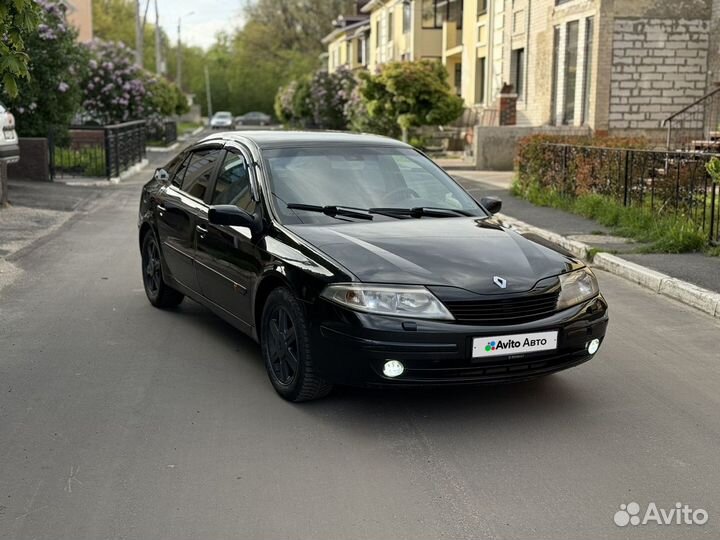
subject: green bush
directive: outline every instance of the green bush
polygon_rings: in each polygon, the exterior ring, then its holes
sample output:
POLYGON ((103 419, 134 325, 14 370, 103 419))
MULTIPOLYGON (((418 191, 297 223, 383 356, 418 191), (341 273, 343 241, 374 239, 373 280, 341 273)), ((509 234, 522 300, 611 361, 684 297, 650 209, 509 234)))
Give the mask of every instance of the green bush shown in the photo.
MULTIPOLYGON (((707 203, 704 193, 697 190, 697 160, 680 160, 670 161, 642 152, 635 154, 633 163, 624 154, 604 149, 645 149, 648 141, 636 138, 557 137, 545 135, 536 135, 520 140, 516 160, 516 179, 511 189, 512 194, 526 199, 534 204, 561 209, 596 221, 612 229, 614 233, 648 244, 647 251, 675 253, 701 250, 708 245, 708 235, 702 224, 702 205, 707 203), (623 176, 627 167, 633 182, 626 189, 623 176), (662 171, 662 164, 671 163, 672 175, 662 171), (632 167, 640 167, 634 173, 632 167)), ((708 171, 720 173, 720 162, 708 164, 708 171)))
POLYGON ((453 93, 448 82, 448 73, 446 67, 438 61, 425 59, 416 61, 390 62, 382 65, 378 73, 361 72, 359 90, 365 109, 362 113, 366 115, 369 122, 387 121, 389 125, 385 135, 396 136, 401 131, 407 139, 407 133, 411 128, 429 125, 442 125, 454 121, 462 114, 464 107, 462 99, 453 93))

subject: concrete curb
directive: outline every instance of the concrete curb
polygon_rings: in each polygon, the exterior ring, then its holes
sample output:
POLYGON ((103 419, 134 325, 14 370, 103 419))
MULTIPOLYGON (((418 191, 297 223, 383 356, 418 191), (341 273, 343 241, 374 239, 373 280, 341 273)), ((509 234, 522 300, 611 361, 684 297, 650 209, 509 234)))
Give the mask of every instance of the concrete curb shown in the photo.
POLYGON ((146 151, 149 152, 159 152, 157 153, 166 152, 170 152, 174 150, 179 146, 179 142, 175 142, 169 146, 162 147, 154 146, 146 146, 146 151))
POLYGON ((520 232, 536 235, 568 251, 577 257, 590 262, 593 267, 606 271, 649 289, 656 293, 673 299, 720 319, 720 294, 645 267, 608 253, 598 252, 590 261, 591 247, 582 242, 571 240, 556 233, 530 225, 514 218, 498 213, 497 218, 505 225, 520 232))
POLYGON ((104 178, 99 178, 90 179, 90 178, 75 180, 56 180, 55 183, 59 183, 71 186, 94 187, 106 187, 110 185, 118 184, 123 180, 131 176, 136 174, 146 168, 149 163, 149 159, 145 158, 143 160, 133 165, 118 176, 112 177, 110 179, 104 178))

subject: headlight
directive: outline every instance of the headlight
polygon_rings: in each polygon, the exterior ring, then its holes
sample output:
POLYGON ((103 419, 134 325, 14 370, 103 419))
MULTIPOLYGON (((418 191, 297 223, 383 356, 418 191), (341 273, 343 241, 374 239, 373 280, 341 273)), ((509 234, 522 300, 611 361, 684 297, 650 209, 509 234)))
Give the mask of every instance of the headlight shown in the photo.
POLYGON ((355 310, 376 314, 414 318, 451 320, 455 319, 447 309, 429 290, 421 286, 395 286, 352 284, 333 284, 326 287, 321 294, 323 298, 355 310))
POLYGON ((592 271, 588 268, 585 268, 565 274, 560 275, 561 291, 557 303, 557 310, 565 309, 583 302, 595 296, 599 293, 599 289, 597 281, 592 271))

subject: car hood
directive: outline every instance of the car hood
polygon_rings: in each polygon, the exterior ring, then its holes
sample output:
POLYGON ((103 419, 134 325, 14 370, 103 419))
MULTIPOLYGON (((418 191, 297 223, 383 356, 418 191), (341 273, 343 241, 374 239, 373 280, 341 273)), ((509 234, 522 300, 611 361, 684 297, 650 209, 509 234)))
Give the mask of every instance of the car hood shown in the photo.
POLYGON ((290 225, 289 229, 336 261, 364 282, 426 285, 431 286, 452 286, 483 294, 522 292, 532 289, 539 280, 566 272, 582 265, 579 261, 530 240, 491 221, 474 218, 426 218, 331 225, 290 225), (493 281, 496 276, 506 280, 506 288, 502 289, 493 281))

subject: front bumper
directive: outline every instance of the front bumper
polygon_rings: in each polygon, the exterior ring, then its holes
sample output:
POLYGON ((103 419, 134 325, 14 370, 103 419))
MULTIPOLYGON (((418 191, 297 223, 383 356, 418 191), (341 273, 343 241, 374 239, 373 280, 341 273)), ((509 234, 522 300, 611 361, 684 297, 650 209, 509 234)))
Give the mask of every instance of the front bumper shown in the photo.
POLYGON ((593 358, 587 351, 587 345, 593 338, 603 340, 608 323, 607 304, 601 294, 588 301, 538 321, 510 326, 471 326, 448 322, 411 320, 358 313, 324 301, 319 302, 311 328, 313 360, 321 376, 334 383, 362 386, 416 386, 458 384, 499 383, 530 379, 572 367, 593 358), (558 346, 556 350, 483 358, 472 358, 472 343, 474 338, 547 331, 558 330, 558 346), (395 378, 386 377, 382 372, 383 365, 388 359, 399 360, 405 367, 403 374, 395 378))

